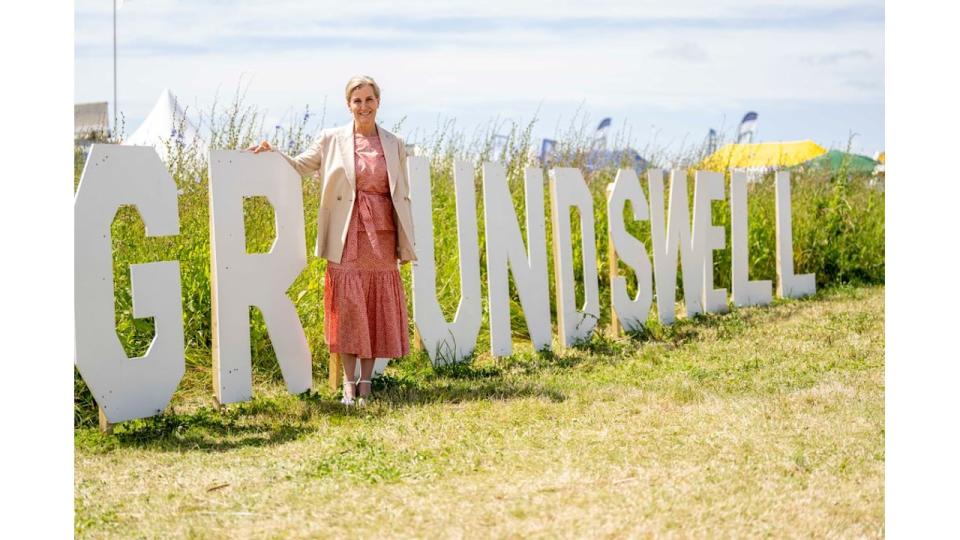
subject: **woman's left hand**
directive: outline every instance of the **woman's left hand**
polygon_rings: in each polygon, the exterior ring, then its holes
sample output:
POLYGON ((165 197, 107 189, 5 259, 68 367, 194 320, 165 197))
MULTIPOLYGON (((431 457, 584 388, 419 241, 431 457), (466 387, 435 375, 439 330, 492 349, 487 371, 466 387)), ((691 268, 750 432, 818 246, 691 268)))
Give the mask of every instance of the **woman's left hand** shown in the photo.
POLYGON ((267 152, 272 152, 275 150, 267 140, 262 140, 259 144, 248 147, 245 151, 255 153, 255 154, 266 151, 267 152))

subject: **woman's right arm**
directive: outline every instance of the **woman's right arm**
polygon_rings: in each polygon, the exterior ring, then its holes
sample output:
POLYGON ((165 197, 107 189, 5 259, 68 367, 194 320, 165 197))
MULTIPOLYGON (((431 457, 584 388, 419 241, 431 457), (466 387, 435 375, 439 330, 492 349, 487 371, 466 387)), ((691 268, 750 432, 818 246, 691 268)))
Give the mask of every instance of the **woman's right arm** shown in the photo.
POLYGON ((302 176, 307 176, 318 170, 322 167, 322 137, 317 137, 310 146, 306 150, 295 157, 291 157, 285 153, 272 147, 268 141, 264 140, 257 145, 251 146, 246 150, 258 153, 265 151, 276 151, 302 176))

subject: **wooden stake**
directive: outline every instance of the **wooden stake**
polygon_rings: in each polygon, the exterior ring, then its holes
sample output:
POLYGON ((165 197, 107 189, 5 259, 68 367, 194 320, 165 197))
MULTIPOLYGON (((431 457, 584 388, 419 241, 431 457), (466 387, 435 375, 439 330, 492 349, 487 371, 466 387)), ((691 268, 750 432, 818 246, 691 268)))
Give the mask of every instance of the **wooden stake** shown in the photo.
POLYGON ((342 378, 341 374, 342 370, 342 364, 339 353, 331 353, 329 357, 328 364, 329 373, 328 378, 328 382, 331 389, 335 391, 339 388, 342 378))
MULTIPOLYGON (((210 274, 211 308, 212 362, 212 380, 214 392, 214 398, 219 407, 223 407, 224 404, 222 400, 220 374, 220 354, 218 316, 218 295, 213 291, 217 291, 217 274, 215 262, 211 262, 210 274)), ((214 225, 213 220, 213 211, 208 211, 208 230, 211 231, 211 244, 213 236, 212 233, 214 225)), ((208 190, 208 209, 213 208, 212 190, 208 190)))
MULTIPOLYGON (((554 269, 555 285, 557 308, 557 331, 560 338, 560 347, 565 349, 564 328, 564 312, 562 305, 563 283, 560 268, 561 264, 559 232, 559 209, 557 204, 556 185, 555 179, 552 172, 548 183, 550 202, 550 222, 552 237, 552 250, 554 269)), ((569 212, 569 208, 564 208, 564 211, 569 212)))
POLYGON ((423 350, 423 343, 417 327, 415 324, 414 328, 413 343, 413 351, 419 351, 423 350))
MULTIPOLYGON (((614 338, 619 337, 621 328, 612 299, 612 291, 614 279, 618 275, 617 270, 617 259, 610 227, 610 221, 608 218, 607 223, 608 257, 609 273, 609 285, 611 292, 611 321, 610 328, 614 338)), ((613 188, 612 183, 607 186, 607 197, 608 207, 613 188)))
POLYGON ((101 432, 108 435, 113 433, 113 428, 114 424, 110 423, 107 418, 102 408, 98 406, 99 426, 101 432))

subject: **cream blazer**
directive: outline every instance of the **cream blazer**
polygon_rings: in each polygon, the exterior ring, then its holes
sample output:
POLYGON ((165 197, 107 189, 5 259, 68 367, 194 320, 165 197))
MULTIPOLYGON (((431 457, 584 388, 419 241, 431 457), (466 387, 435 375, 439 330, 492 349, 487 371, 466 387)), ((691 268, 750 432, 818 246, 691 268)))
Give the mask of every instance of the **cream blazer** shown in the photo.
MULTIPOLYGON (((337 263, 341 260, 349 224, 352 216, 356 191, 353 122, 347 125, 323 130, 306 151, 294 157, 279 152, 296 170, 302 177, 321 170, 322 178, 322 191, 317 220, 318 230, 315 255, 337 263)), ((403 262, 416 260, 405 144, 401 139, 378 125, 378 132, 385 157, 397 231, 397 258, 403 262)))

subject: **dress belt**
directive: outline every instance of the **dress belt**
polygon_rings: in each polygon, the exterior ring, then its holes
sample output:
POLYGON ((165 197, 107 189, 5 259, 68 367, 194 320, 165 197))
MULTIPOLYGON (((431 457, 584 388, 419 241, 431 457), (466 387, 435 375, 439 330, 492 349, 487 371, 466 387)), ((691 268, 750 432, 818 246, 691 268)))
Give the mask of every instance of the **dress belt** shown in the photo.
MULTIPOLYGON (((358 196, 357 200, 359 219, 364 228, 368 238, 374 250, 380 254, 380 244, 377 237, 377 232, 370 200, 368 196, 389 196, 389 193, 362 190, 358 190, 358 196)), ((351 248, 352 253, 359 254, 358 247, 356 243, 359 235, 354 235, 349 241, 354 244, 351 248)))

